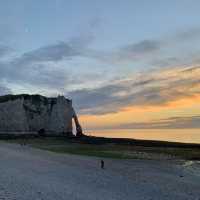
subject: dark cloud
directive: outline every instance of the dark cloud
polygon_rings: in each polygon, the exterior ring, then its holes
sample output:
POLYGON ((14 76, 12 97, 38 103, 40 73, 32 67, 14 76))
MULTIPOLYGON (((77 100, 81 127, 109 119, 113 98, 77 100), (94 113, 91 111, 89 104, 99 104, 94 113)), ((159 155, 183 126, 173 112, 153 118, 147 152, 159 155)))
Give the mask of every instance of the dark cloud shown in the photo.
MULTIPOLYGON (((4 63, 0 61, 0 80, 5 80, 10 83, 37 88, 43 88, 44 90, 53 89, 60 91, 60 88, 66 87, 66 85, 73 85, 88 83, 88 79, 94 81, 102 75, 101 79, 105 79, 105 74, 98 72, 105 72, 105 65, 101 69, 95 70, 87 68, 86 72, 83 72, 84 66, 80 74, 77 72, 76 77, 69 68, 61 66, 60 64, 63 60, 69 62, 76 58, 96 59, 99 65, 103 62, 130 60, 140 58, 144 59, 153 53, 158 53, 164 44, 161 40, 145 40, 135 43, 131 43, 109 53, 91 49, 90 46, 94 39, 93 34, 88 34, 84 34, 79 37, 75 37, 66 42, 60 42, 46 46, 27 52, 20 56, 4 63)), ((191 69, 185 68, 186 72, 176 71, 176 76, 163 74, 164 72, 154 74, 154 72, 145 72, 139 77, 131 77, 129 81, 122 80, 116 81, 112 84, 97 88, 72 91, 69 95, 76 99, 79 109, 87 113, 99 114, 113 112, 117 112, 122 109, 127 105, 149 105, 164 104, 172 100, 186 96, 195 95, 188 87, 195 87, 195 92, 199 92, 196 85, 200 84, 198 77, 188 77, 191 73, 191 69), (181 87, 185 87, 182 92, 181 87), (184 78, 184 72, 187 77, 184 78)), ((9 50, 8 47, 0 46, 0 57, 7 54, 9 50)), ((180 62, 178 58, 174 57, 168 57, 166 66, 170 63, 176 63, 180 62)), ((95 26, 100 22, 96 21, 92 22, 91 26, 95 26)), ((114 74, 115 68, 110 71, 114 74)), ((198 67, 192 71, 197 72, 198 67)), ((79 71, 79 65, 76 70, 79 71)), ((73 64, 71 67, 76 67, 73 64)))
POLYGON ((126 128, 135 129, 141 129, 139 128, 146 129, 166 129, 191 128, 200 128, 200 116, 191 116, 189 117, 173 117, 156 121, 147 122, 141 123, 126 123, 118 125, 115 127, 111 127, 113 128, 117 128, 122 129, 126 128))
POLYGON ((130 43, 115 50, 106 57, 105 55, 101 57, 102 53, 98 55, 102 58, 102 59, 116 63, 121 63, 129 61, 141 61, 148 64, 149 66, 158 67, 167 67, 181 65, 187 65, 192 64, 194 60, 198 58, 199 52, 199 47, 195 48, 194 41, 195 42, 199 42, 200 36, 200 27, 196 27, 186 30, 179 31, 170 36, 162 37, 164 38, 151 39, 147 39, 134 43, 130 43), (183 46, 187 43, 189 47, 190 45, 189 51, 183 46), (181 48, 185 48, 184 49, 183 53, 179 53, 181 48), (198 53, 195 57, 195 53, 194 55, 195 50, 198 53), (194 47, 191 51, 191 44, 194 47))
MULTIPOLYGON (((116 51, 114 51, 109 55, 110 59, 110 60, 117 61, 132 60, 140 59, 142 56, 144 60, 144 56, 151 55, 151 54, 159 51, 161 46, 160 41, 156 40, 145 40, 135 43, 131 43, 126 45, 122 47, 116 51)), ((108 59, 109 61, 109 58, 108 59)))
POLYGON ((137 54, 142 54, 147 53, 161 49, 160 48, 160 43, 158 41, 154 40, 144 40, 138 43, 127 45, 126 47, 122 48, 122 51, 124 51, 128 53, 137 54))
POLYGON ((31 63, 37 63, 42 62, 55 61, 53 62, 59 61, 65 58, 70 58, 74 56, 76 56, 80 54, 77 49, 73 48, 73 46, 68 44, 68 43, 61 42, 56 44, 43 47, 40 48, 30 52, 24 54, 20 57, 13 61, 13 64, 18 65, 22 64, 20 65, 31 63))
POLYGON ((10 89, 7 87, 3 85, 0 85, 0 95, 12 94, 10 93, 12 93, 10 89))
MULTIPOLYGON (((10 61, 4 62, 0 62, 0 80, 3 79, 10 83, 19 84, 25 86, 43 87, 43 89, 51 88, 55 89, 57 88, 59 92, 61 87, 65 87, 66 84, 74 81, 72 74, 68 75, 70 70, 65 67, 60 67, 59 62, 73 59, 74 57, 83 55, 85 51, 83 50, 92 42, 93 38, 88 33, 79 37, 73 37, 70 41, 66 42, 61 42, 36 49, 32 51, 27 52, 20 56, 14 58, 10 61)), ((0 46, 0 57, 7 53, 10 49, 8 47, 0 46)))
POLYGON ((114 112, 118 112, 124 108, 128 106, 155 106, 164 105, 176 100, 178 100, 187 97, 192 97, 200 94, 200 67, 188 67, 186 68, 174 68, 166 70, 149 73, 143 73, 143 77, 133 77, 133 79, 117 81, 109 85, 93 89, 86 89, 73 91, 66 94, 67 96, 71 97, 74 101, 75 106, 79 109, 82 114, 104 114, 114 112))
POLYGON ((69 40, 70 41, 64 42, 60 42, 53 44, 41 47, 37 49, 27 52, 22 55, 18 57, 13 59, 10 64, 16 67, 22 67, 26 66, 26 67, 31 64, 45 63, 48 62, 56 62, 54 63, 64 60, 68 60, 78 56, 86 56, 87 49, 94 39, 94 35, 87 33, 89 34, 83 34, 78 37, 74 37, 69 40))
MULTIPOLYGON (((79 37, 73 37, 70 41, 66 42, 61 42, 54 44, 42 47, 29 52, 27 52, 20 56, 13 59, 9 62, 5 63, 1 62, 0 65, 1 74, 0 75, 0 79, 5 79, 9 82, 13 82, 16 84, 31 85, 40 87, 55 88, 60 88, 65 86, 65 83, 74 83, 73 75, 68 73, 70 71, 65 68, 59 68, 59 62, 73 59, 75 57, 81 57, 99 59, 100 56, 103 61, 104 54, 92 50, 88 48, 89 45, 94 39, 92 35, 87 34, 79 37)), ((84 74, 83 78, 77 77, 76 81, 81 83, 86 79, 84 74)), ((4 53, 8 50, 7 48, 1 49, 0 47, 0 55, 4 53)), ((92 76, 96 77, 95 72, 92 76)), ((96 71, 99 73, 99 70, 96 71)))
MULTIPOLYGON (((123 86, 117 85, 109 85, 107 86, 95 89, 88 89, 78 90, 67 93, 67 96, 72 98, 74 102, 79 110, 83 111, 83 113, 104 114, 105 112, 104 108, 108 107, 109 106, 108 112, 115 112, 113 111, 111 106, 111 102, 113 102, 113 104, 117 104, 118 103, 118 99, 116 97, 112 96, 115 92, 121 91, 123 86)), ((115 109, 119 106, 114 106, 114 109, 115 109)))
MULTIPOLYGON (((86 32, 88 33, 73 38, 67 42, 61 42, 39 48, 29 52, 27 52, 20 56, 14 59, 8 63, 0 63, 0 68, 1 72, 0 77, 5 78, 9 82, 11 81, 28 84, 32 84, 40 86, 42 85, 52 87, 63 87, 65 82, 72 81, 69 76, 66 69, 59 68, 59 62, 68 60, 73 60, 74 58, 81 57, 89 59, 96 59, 99 63, 103 62, 107 62, 109 63, 114 61, 114 63, 124 61, 124 60, 145 59, 148 54, 151 54, 159 51, 163 45, 162 41, 158 40, 152 40, 148 39, 135 43, 126 45, 122 47, 115 51, 109 53, 103 52, 96 50, 90 49, 90 45, 94 39, 94 34, 86 32), (52 68, 51 65, 55 65, 56 63, 56 67, 52 68)), ((162 58, 159 62, 163 65, 169 65, 169 63, 180 63, 179 59, 175 57, 170 57, 163 63, 162 58)), ((0 46, 0 57, 6 54, 10 49, 4 46, 0 46)), ((91 26, 99 26, 100 21, 101 20, 97 19, 91 22, 91 26)))
POLYGON ((69 81, 68 77, 68 73, 66 71, 60 70, 57 68, 52 67, 49 63, 49 65, 45 64, 35 64, 32 66, 23 67, 17 66, 19 67, 13 67, 10 65, 3 65, 3 68, 0 64, 1 70, 0 79, 6 79, 7 81, 8 82, 13 83, 17 85, 23 85, 23 87, 33 87, 47 89, 47 92, 50 88, 52 89, 56 89, 59 91, 61 87, 63 87, 67 81, 69 81))

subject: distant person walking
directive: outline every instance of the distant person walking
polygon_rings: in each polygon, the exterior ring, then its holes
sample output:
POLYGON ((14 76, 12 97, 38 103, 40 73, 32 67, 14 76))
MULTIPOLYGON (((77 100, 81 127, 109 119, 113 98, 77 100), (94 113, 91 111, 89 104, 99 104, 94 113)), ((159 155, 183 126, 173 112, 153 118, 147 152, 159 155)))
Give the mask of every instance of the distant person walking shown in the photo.
POLYGON ((101 169, 104 169, 104 160, 101 160, 101 169))

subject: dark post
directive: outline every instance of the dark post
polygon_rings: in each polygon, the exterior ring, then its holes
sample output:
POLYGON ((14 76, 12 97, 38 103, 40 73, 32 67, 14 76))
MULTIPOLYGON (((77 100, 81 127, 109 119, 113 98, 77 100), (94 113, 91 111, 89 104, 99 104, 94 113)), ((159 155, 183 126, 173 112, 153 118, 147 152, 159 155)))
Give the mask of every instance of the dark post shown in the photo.
POLYGON ((104 169, 104 162, 105 161, 101 160, 101 169, 104 169))

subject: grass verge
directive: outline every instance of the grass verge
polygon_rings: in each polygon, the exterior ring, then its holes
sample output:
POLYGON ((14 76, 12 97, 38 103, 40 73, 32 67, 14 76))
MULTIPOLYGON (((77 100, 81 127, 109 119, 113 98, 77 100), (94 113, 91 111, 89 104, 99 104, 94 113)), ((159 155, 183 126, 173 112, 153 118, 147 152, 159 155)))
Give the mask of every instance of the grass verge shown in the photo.
MULTIPOLYGON (((177 158, 175 159, 196 160, 200 160, 200 149, 198 146, 194 147, 179 145, 181 146, 168 146, 165 144, 164 146, 144 145, 140 145, 140 143, 122 144, 109 142, 109 143, 104 142, 98 143, 92 143, 84 142, 78 139, 72 139, 60 137, 47 137, 45 138, 30 138, 22 139, 22 138, 6 140, 5 141, 10 143, 25 144, 35 148, 46 150, 59 153, 64 153, 82 155, 101 157, 123 159, 172 159, 177 158)), ((143 140, 141 143, 143 144, 143 140)))

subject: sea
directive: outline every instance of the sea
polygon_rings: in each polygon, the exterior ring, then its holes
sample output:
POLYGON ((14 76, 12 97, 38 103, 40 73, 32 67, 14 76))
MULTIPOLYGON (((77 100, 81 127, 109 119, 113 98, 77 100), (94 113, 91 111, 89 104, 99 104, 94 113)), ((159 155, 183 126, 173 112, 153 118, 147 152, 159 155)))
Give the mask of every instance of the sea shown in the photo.
POLYGON ((85 130, 86 134, 92 136, 110 137, 115 138, 126 138, 139 139, 150 140, 169 141, 173 142, 192 143, 196 143, 200 144, 200 129, 102 129, 100 130, 85 130))

